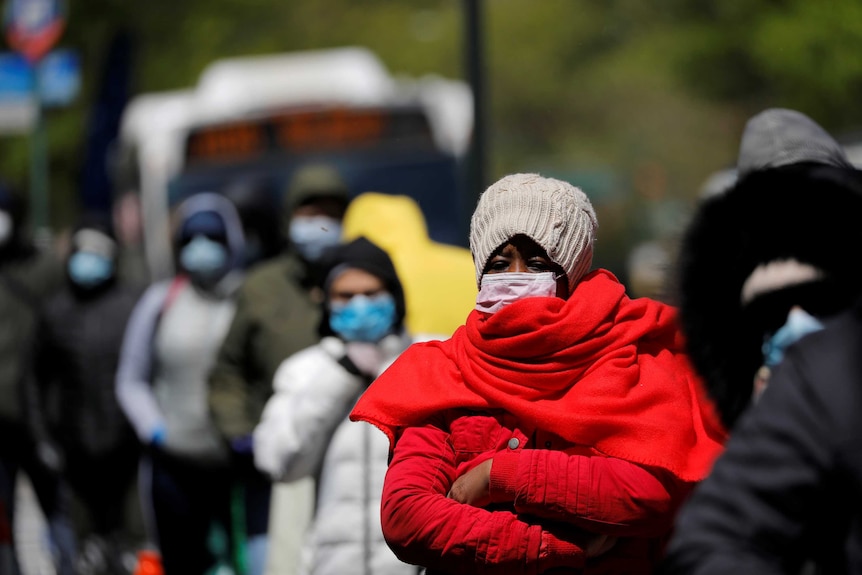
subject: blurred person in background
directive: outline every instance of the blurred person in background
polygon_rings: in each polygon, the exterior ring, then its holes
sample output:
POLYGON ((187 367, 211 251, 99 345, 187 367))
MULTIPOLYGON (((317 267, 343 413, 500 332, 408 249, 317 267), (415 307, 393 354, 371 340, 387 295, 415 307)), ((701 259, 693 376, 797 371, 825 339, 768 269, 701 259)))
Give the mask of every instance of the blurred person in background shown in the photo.
POLYGON ((678 250, 673 289, 693 363, 703 377, 727 427, 731 429, 737 417, 750 405, 756 389, 764 387, 767 369, 759 370, 770 358, 764 355, 764 346, 780 329, 795 305, 814 317, 825 317, 849 306, 862 291, 862 268, 849 263, 847 250, 859 245, 862 229, 856 222, 860 211, 860 198, 856 182, 859 172, 849 163, 840 145, 817 123, 798 111, 773 107, 751 117, 743 131, 737 163, 738 178, 730 188, 702 199, 682 236, 678 250))
MULTIPOLYGON (((32 484, 47 522, 55 566, 58 573, 64 575, 72 573, 75 550, 74 534, 69 518, 69 501, 54 472, 56 463, 47 452, 38 450, 26 419, 23 391, 32 376, 30 357, 40 310, 46 300, 63 285, 62 263, 52 251, 41 249, 35 245, 27 230, 24 198, 6 182, 0 182, 0 318, 0 445, 0 500, 3 504, 4 522, 10 529, 14 526, 16 488, 19 470, 23 470, 32 484)), ((14 560, 14 570, 20 569, 14 560)))
POLYGON ((245 175, 237 177, 228 183, 221 193, 234 203, 242 222, 245 242, 245 256, 242 266, 247 270, 256 265, 281 255, 285 248, 285 240, 282 230, 277 186, 272 178, 260 175, 245 175))
POLYGON ((410 196, 385 194, 377 192, 364 192, 354 197, 345 213, 343 239, 347 241, 363 236, 380 246, 390 255, 403 285, 407 311, 405 325, 412 336, 418 340, 444 339, 452 335, 475 304, 476 286, 473 280, 473 261, 469 250, 463 247, 435 242, 429 237, 425 218, 418 203, 410 196))
POLYGON ((280 363, 290 355, 315 343, 320 315, 320 259, 327 248, 340 244, 342 219, 348 203, 348 189, 337 171, 328 165, 314 164, 298 168, 288 185, 282 204, 282 232, 287 241, 282 254, 262 263, 251 270, 237 294, 236 311, 209 377, 209 404, 216 427, 231 448, 234 472, 243 478, 247 519, 249 575, 262 575, 267 565, 279 574, 290 575, 302 532, 310 517, 313 494, 311 482, 295 483, 276 490, 276 498, 272 499, 272 482, 253 465, 252 433, 260 418, 266 400, 271 396, 273 377, 280 363), (271 518, 289 535, 269 552, 270 507, 278 509, 280 517, 271 518))
POLYGON ((254 433, 255 464, 277 482, 313 476, 317 482, 315 514, 304 540, 299 573, 306 575, 365 574, 390 575, 413 575, 416 568, 399 561, 385 543, 380 525, 380 496, 388 461, 388 439, 371 425, 350 422, 347 416, 361 393, 412 341, 404 329, 405 297, 396 271, 387 253, 362 236, 330 251, 324 283, 320 343, 292 355, 281 364, 274 378, 274 394, 268 401, 254 433))
POLYGON ((851 165, 838 143, 810 118, 794 110, 769 109, 750 119, 743 134, 738 161, 739 180, 727 190, 703 200, 683 239, 679 273, 683 323, 694 359, 732 432, 727 449, 681 510, 662 570, 667 573, 722 573, 737 570, 762 573, 840 573, 859 572, 859 515, 852 504, 859 496, 858 442, 855 432, 857 393, 858 311, 847 312, 862 295, 862 269, 855 263, 862 246, 862 173, 851 165), (843 326, 827 334, 817 333, 833 320, 843 326))
POLYGON ((148 453, 142 471, 150 477, 140 480, 146 513, 152 512, 151 535, 157 543, 166 575, 203 575, 208 569, 233 562, 224 543, 231 533, 231 482, 229 450, 215 428, 208 409, 206 378, 235 312, 235 296, 243 277, 244 246, 241 221, 233 204, 221 195, 203 192, 188 198, 176 208, 175 246, 178 272, 174 278, 151 284, 137 302, 124 335, 116 386, 118 400, 148 453))
POLYGON ((631 298, 646 297, 669 303, 668 287, 669 271, 671 264, 671 252, 666 242, 659 239, 654 239, 639 243, 631 249, 626 258, 626 286, 631 298))
POLYGON ((127 501, 135 487, 135 476, 139 459, 139 446, 133 431, 117 402, 114 384, 122 339, 127 320, 140 294, 140 288, 118 280, 120 252, 108 214, 85 214, 73 230, 65 268, 66 285, 44 305, 37 331, 33 353, 34 385, 27 386, 28 419, 39 453, 45 453, 55 472, 69 485, 86 513, 85 524, 77 527, 79 543, 78 573, 124 575, 123 554, 139 544, 126 529, 130 522, 124 515, 127 501))
POLYGON ((607 269, 590 271, 598 222, 588 196, 569 183, 533 174, 510 174, 483 192, 471 219, 470 243, 479 295, 463 326, 448 340, 412 344, 360 397, 349 418, 378 426, 390 439, 391 461, 384 481, 381 516, 385 538, 398 557, 435 573, 650 573, 659 559, 677 509, 694 484, 706 475, 724 440, 724 432, 683 349, 675 308, 654 300, 627 298, 624 287, 607 269))

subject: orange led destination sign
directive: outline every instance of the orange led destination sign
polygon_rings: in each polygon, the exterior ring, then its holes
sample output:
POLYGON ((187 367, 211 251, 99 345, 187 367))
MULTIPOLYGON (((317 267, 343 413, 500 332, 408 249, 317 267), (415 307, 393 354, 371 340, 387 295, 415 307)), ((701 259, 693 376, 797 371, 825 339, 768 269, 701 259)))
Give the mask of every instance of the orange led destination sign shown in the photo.
POLYGON ((328 108, 281 114, 260 119, 240 121, 196 128, 191 131, 187 139, 185 149, 187 162, 240 160, 273 151, 304 152, 358 147, 406 137, 414 138, 419 137, 430 141, 430 129, 423 113, 416 109, 328 108))
POLYGON ((250 156, 260 153, 266 149, 266 135, 260 124, 244 122, 235 124, 212 127, 190 134, 188 139, 186 155, 188 159, 211 158, 210 159, 244 157, 250 156))
POLYGON ((305 114, 281 117, 275 120, 278 142, 282 147, 291 149, 330 148, 353 144, 378 141, 383 134, 384 116, 378 111, 337 109, 330 112, 305 114))

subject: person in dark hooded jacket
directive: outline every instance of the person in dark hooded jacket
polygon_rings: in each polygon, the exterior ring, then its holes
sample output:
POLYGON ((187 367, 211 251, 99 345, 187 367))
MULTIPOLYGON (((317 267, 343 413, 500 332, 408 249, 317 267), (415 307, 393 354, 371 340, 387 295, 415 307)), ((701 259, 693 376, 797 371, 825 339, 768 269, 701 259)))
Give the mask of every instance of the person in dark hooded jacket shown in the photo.
POLYGON ((857 224, 862 208, 859 184, 860 172, 851 166, 839 144, 810 118, 794 110, 770 109, 751 117, 743 133, 737 165, 738 179, 729 189, 702 199, 681 240, 676 272, 675 297, 679 300, 680 318, 694 365, 702 375, 728 429, 756 396, 755 387, 762 388, 765 371, 758 369, 771 357, 764 357, 764 346, 782 326, 795 306, 818 318, 826 317, 850 306, 862 289, 862 267, 850 263, 846 252, 861 244, 862 228, 857 224))
POLYGON ((857 573, 862 563, 858 501, 862 474, 859 464, 859 308, 851 311, 862 294, 862 268, 855 262, 862 247, 862 173, 850 165, 838 143, 811 119, 794 110, 770 109, 750 119, 745 129, 739 156, 739 180, 729 189, 703 200, 683 239, 680 264, 681 318, 694 364, 702 374, 731 435, 725 450, 679 513, 659 572, 663 575, 729 573, 857 573))
POLYGON ((119 247, 114 235, 109 215, 85 214, 71 235, 71 248, 66 261, 66 285, 46 303, 41 315, 34 346, 33 361, 36 385, 27 387, 31 415, 28 419, 37 442, 37 450, 55 461, 57 471, 83 504, 89 529, 85 532, 79 529, 79 535, 93 534, 85 540, 86 552, 80 553, 79 560, 98 561, 90 554, 97 553, 107 567, 106 573, 123 574, 122 550, 134 544, 132 534, 127 532, 126 501, 134 486, 139 454, 138 444, 129 422, 117 403, 114 385, 122 338, 128 318, 142 290, 118 279, 119 247))
MULTIPOLYGON (((9 529, 13 549, 15 544, 12 530, 15 514, 15 495, 19 471, 23 471, 32 484, 42 511, 46 517, 55 567, 62 574, 71 573, 75 546, 65 496, 59 488, 52 460, 41 457, 47 452, 37 450, 28 422, 24 392, 32 376, 29 354, 35 335, 39 312, 44 302, 62 286, 62 263, 51 250, 38 247, 28 232, 24 199, 18 191, 4 182, 0 182, 0 316, 3 320, 0 324, 0 502, 3 511, 0 526, 9 529)), ((13 568, 17 569, 17 561, 12 557, 13 568)))

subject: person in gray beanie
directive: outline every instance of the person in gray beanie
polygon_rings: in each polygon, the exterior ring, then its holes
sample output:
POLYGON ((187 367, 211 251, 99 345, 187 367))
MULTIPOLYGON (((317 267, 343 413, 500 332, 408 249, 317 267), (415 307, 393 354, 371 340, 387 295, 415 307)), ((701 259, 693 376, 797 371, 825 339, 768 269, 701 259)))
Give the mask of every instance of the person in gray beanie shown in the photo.
POLYGON ((567 182, 534 174, 512 174, 491 185, 480 198, 471 221, 470 243, 479 291, 475 309, 449 339, 412 344, 360 397, 349 418, 370 423, 388 435, 391 456, 381 499, 381 523, 387 543, 402 561, 426 567, 429 574, 438 573, 651 572, 677 509, 693 483, 703 478, 721 449, 725 434, 684 352, 674 308, 649 298, 629 299, 621 282, 605 269, 591 269, 598 218, 585 192, 567 182))
POLYGON ((728 190, 702 199, 681 238, 674 280, 681 321, 692 360, 704 379, 728 429, 768 382, 768 371, 776 364, 788 342, 782 337, 797 326, 814 326, 812 319, 822 319, 850 306, 862 292, 862 269, 847 256, 862 246, 862 228, 857 224, 862 213, 862 173, 850 164, 839 144, 821 127, 799 111, 771 108, 750 118, 742 135, 738 160, 739 179, 728 190), (774 340, 793 309, 793 322, 774 340))
POLYGON ((739 167, 742 177, 732 188, 703 201, 684 235, 680 251, 680 315, 692 357, 731 434, 723 454, 681 510, 658 572, 662 575, 740 573, 826 574, 862 572, 862 514, 858 505, 862 475, 860 464, 860 343, 862 336, 862 268, 857 264, 862 244, 862 172, 852 167, 834 139, 802 113, 773 108, 749 120, 740 147, 739 167))
POLYGON ((547 253, 547 257, 566 278, 561 287, 565 296, 571 293, 577 283, 591 268, 596 231, 598 226, 596 215, 588 198, 581 190, 559 180, 538 177, 531 174, 516 174, 499 180, 481 196, 478 206, 472 217, 470 232, 470 245, 476 268, 476 279, 480 289, 486 266, 496 250, 517 235, 527 236, 547 253))

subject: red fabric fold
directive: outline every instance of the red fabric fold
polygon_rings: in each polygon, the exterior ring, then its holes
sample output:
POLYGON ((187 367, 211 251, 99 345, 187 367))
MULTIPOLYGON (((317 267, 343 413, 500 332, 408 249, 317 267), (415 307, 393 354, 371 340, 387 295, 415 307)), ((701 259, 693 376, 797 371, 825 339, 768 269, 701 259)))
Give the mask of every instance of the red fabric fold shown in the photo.
POLYGON ((524 422, 610 456, 644 465, 664 468, 686 482, 704 478, 727 437, 714 408, 687 357, 674 308, 654 300, 627 298, 623 285, 607 270, 597 270, 583 278, 568 301, 557 298, 526 298, 490 315, 474 311, 449 340, 414 344, 368 388, 350 414, 351 419, 370 422, 386 432, 393 446, 400 428, 419 424, 438 411, 455 408, 476 409, 503 409, 521 418, 524 422))

